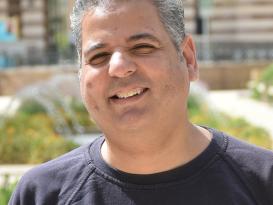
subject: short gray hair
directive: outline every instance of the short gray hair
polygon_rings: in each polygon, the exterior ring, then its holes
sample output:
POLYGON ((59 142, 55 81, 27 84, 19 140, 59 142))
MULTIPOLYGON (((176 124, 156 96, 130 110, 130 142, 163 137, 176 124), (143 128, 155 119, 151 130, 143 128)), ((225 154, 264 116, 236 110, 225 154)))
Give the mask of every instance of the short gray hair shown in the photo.
MULTIPOLYGON (((174 44, 177 50, 180 51, 180 47, 179 46, 185 37, 184 14, 184 6, 182 0, 151 0, 157 9, 161 20, 167 32, 169 33, 170 37, 174 44)), ((76 0, 73 10, 70 17, 71 23, 71 27, 75 43, 76 48, 79 56, 79 61, 81 58, 81 54, 82 50, 81 46, 82 40, 81 36, 82 22, 83 17, 86 12, 95 8, 100 7, 106 8, 110 5, 113 0, 76 0)), ((121 0, 114 0, 119 1, 121 0)))

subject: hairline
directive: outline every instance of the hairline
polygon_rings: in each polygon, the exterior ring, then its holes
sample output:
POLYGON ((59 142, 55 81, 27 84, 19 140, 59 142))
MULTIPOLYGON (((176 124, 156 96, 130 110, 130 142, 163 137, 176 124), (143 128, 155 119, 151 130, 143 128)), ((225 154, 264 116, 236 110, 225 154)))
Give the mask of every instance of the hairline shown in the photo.
MULTIPOLYGON (((97 9, 102 9, 106 12, 111 11, 111 9, 114 3, 125 1, 123 0, 115 0, 111 2, 110 3, 111 0, 108 1, 104 2, 99 1, 98 3, 97 1, 97 5, 93 5, 90 3, 88 4, 87 2, 88 7, 83 11, 81 15, 79 15, 80 24, 80 28, 78 28, 79 34, 78 32, 79 37, 78 41, 76 43, 75 42, 78 55, 78 58, 80 67, 81 67, 82 55, 83 50, 82 45, 82 25, 84 17, 90 12, 94 12, 97 9)), ((159 19, 169 38, 173 44, 177 52, 181 59, 182 61, 183 59, 181 52, 180 44, 182 43, 185 38, 185 28, 183 29, 184 31, 184 35, 181 37, 180 42, 177 42, 176 40, 177 38, 171 34, 175 33, 173 32, 171 32, 168 28, 167 22, 165 22, 163 21, 163 17, 159 14, 161 14, 160 9, 156 4, 157 3, 156 0, 149 0, 150 3, 155 7, 157 15, 159 19)))

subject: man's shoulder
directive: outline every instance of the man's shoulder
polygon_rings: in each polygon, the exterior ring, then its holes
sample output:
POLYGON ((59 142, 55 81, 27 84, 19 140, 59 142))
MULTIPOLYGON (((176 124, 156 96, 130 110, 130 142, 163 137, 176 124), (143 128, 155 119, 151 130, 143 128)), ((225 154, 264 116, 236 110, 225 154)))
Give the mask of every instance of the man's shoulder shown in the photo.
POLYGON ((273 154, 272 150, 270 150, 251 144, 248 143, 237 138, 224 134, 227 140, 227 145, 226 152, 228 156, 236 161, 236 162, 241 163, 245 166, 251 167, 255 169, 256 168, 260 170, 263 167, 273 167, 273 154))
POLYGON ((261 201, 266 201, 267 205, 270 201, 270 204, 273 203, 273 195, 272 197, 273 189, 273 151, 265 149, 248 143, 231 136, 224 134, 226 141, 226 148, 222 156, 225 160, 231 169, 239 176, 241 180, 248 188, 253 195, 261 201))
MULTIPOLYGON (((60 156, 57 158, 44 163, 37 166, 32 169, 26 173, 23 177, 24 180, 32 179, 35 177, 36 179, 43 180, 47 180, 58 179, 62 179, 68 174, 71 172, 76 172, 82 170, 87 164, 85 153, 87 152, 88 148, 88 146, 81 146, 65 154, 60 156)), ((42 182, 41 180, 40 183, 42 182)))
POLYGON ((27 204, 35 204, 34 202, 38 197, 40 201, 43 200, 52 200, 50 204, 54 204, 63 199, 67 199, 73 191, 83 180, 92 170, 92 164, 88 158, 88 152, 91 145, 86 145, 75 149, 55 159, 42 164, 35 167, 22 176, 18 184, 11 200, 10 204, 16 204, 16 202, 20 200, 22 204, 25 204, 21 201, 27 200, 27 204))

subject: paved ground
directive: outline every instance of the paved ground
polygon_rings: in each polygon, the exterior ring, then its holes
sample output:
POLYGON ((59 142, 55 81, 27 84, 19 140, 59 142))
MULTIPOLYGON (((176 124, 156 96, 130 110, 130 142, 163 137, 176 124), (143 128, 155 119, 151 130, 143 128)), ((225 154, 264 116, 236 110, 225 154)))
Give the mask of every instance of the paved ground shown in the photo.
POLYGON ((270 134, 273 139, 273 106, 265 103, 256 101, 249 98, 247 91, 243 90, 232 90, 230 91, 215 91, 209 92, 208 98, 211 105, 215 108, 229 115, 237 117, 243 117, 252 124, 257 125, 266 129, 270 134))

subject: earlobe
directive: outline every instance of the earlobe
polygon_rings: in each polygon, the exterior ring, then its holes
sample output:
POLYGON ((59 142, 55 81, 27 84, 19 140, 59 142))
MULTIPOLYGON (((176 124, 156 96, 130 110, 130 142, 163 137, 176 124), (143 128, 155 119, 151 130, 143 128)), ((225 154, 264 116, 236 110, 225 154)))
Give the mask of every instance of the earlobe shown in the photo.
POLYGON ((187 35, 181 45, 181 51, 183 52, 184 60, 185 58, 185 63, 187 66, 189 74, 189 79, 192 81, 197 80, 199 76, 198 77, 199 73, 198 66, 196 56, 196 50, 194 42, 191 36, 187 35))
POLYGON ((199 76, 199 72, 198 68, 193 66, 194 65, 188 64, 187 66, 189 74, 189 77, 190 81, 194 81, 198 80, 199 76))

